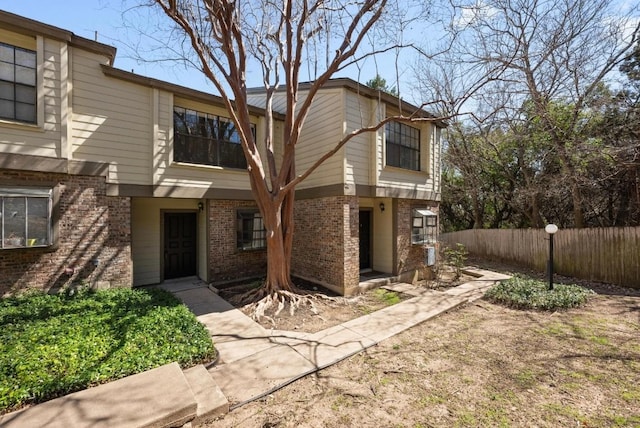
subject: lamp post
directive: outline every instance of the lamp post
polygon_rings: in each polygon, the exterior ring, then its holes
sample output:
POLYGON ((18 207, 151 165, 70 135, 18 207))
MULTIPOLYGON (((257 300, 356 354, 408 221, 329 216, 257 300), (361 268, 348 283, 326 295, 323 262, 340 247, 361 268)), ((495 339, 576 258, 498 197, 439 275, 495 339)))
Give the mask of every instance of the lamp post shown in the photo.
POLYGON ((554 234, 558 231, 558 227, 554 224, 548 224, 545 228, 545 232, 549 234, 549 253, 548 268, 549 290, 553 290, 553 281, 554 259, 553 248, 554 234))

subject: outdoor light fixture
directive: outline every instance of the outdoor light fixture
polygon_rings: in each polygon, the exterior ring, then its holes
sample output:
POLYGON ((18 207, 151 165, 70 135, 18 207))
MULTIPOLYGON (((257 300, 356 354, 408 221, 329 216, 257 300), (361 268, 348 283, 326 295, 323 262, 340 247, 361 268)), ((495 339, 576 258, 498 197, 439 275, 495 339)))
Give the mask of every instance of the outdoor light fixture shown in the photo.
POLYGON ((198 202, 198 210, 201 212, 203 212, 204 206, 202 202, 198 202))
POLYGON ((545 228, 545 232, 549 234, 549 257, 548 264, 549 286, 549 290, 553 290, 553 284, 554 262, 553 246, 554 234, 558 231, 558 227, 554 224, 548 224, 545 228))
POLYGON ((385 204, 382 202, 380 202, 379 207, 381 212, 384 212, 385 210, 385 204))

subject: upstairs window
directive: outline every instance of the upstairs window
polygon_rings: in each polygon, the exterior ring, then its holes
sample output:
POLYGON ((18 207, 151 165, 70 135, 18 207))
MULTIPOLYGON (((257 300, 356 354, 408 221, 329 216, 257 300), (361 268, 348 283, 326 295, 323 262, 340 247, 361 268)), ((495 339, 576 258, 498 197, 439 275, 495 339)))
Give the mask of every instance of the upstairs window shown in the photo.
POLYGON ((36 93, 36 52, 6 44, 0 42, 0 119, 4 119, 28 123, 37 123, 36 109, 37 98, 36 93))
MULTIPOLYGON (((179 107, 174 107, 174 161, 195 164, 218 166, 231 168, 246 169, 247 165, 240 141, 240 136, 235 125, 230 119, 179 107)), ((255 127, 251 128, 255 138, 255 127)))
POLYGON ((237 248, 240 250, 249 250, 262 249, 266 248, 266 231, 264 225, 263 219, 259 211, 255 209, 251 209, 249 210, 238 210, 237 215, 237 248))
POLYGON ((40 188, 0 188, 0 248, 4 249, 49 246, 52 240, 52 190, 40 188))
POLYGON ((412 244, 434 244, 437 240, 437 214, 427 209, 412 209, 412 231, 411 238, 412 244))
POLYGON ((386 155, 386 165, 396 167, 412 170, 420 171, 420 130, 409 126, 403 123, 391 121, 385 125, 386 155))

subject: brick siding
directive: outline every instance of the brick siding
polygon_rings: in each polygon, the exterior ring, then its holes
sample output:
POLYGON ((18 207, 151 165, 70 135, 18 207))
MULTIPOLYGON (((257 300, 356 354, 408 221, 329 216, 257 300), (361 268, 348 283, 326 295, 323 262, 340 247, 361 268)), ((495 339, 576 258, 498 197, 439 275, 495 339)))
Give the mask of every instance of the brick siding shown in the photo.
POLYGON ((292 264, 292 273, 300 277, 316 281, 339 293, 347 295, 352 294, 357 290, 359 280, 358 211, 359 207, 357 197, 351 196, 341 196, 312 199, 296 200, 294 238, 292 264))
POLYGON ((256 208, 255 202, 251 201, 219 200, 209 200, 209 277, 212 282, 224 281, 253 276, 265 276, 267 267, 266 250, 256 250, 242 251, 237 249, 236 231, 237 208, 256 208))
POLYGON ((0 250, 0 295, 5 295, 29 288, 35 288, 48 291, 76 282, 85 282, 96 287, 121 286, 132 286, 132 273, 130 240, 131 236, 130 219, 130 198, 106 196, 106 183, 104 177, 72 176, 62 174, 12 171, 2 170, 0 174, 0 184, 7 185, 18 182, 23 185, 44 186, 55 183, 59 192, 58 215, 58 241, 55 247, 0 250))
POLYGON ((398 199, 397 204, 396 231, 397 229, 396 241, 398 270, 398 274, 402 275, 406 278, 411 277, 416 271, 421 272, 424 266, 425 251, 422 245, 411 245, 411 227, 412 209, 429 207, 430 210, 438 214, 438 206, 437 202, 431 201, 422 201, 406 199, 398 199))

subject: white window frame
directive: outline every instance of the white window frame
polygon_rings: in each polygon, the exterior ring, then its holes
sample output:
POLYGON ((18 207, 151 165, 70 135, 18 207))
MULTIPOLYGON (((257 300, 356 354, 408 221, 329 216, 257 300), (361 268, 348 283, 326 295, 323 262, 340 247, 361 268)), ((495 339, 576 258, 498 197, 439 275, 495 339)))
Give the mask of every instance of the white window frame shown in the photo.
POLYGON ((411 241, 413 245, 424 245, 435 244, 437 241, 438 217, 436 213, 426 208, 412 208, 411 225, 411 241))
POLYGON ((53 189, 49 188, 23 187, 0 187, 0 250, 41 247, 48 247, 53 245, 53 189), (46 199, 47 203, 46 232, 46 237, 30 237, 29 233, 29 199, 46 199), (7 198, 24 198, 25 203, 24 220, 24 229, 20 235, 9 236, 13 234, 6 230, 6 226, 5 219, 12 215, 9 211, 6 202, 7 198))

